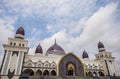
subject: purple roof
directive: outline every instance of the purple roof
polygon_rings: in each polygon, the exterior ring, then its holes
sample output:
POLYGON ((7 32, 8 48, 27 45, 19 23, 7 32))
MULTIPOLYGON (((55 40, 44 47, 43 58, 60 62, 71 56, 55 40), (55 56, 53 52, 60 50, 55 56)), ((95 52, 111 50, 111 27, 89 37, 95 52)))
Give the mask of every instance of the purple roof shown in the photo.
POLYGON ((62 47, 60 47, 55 41, 55 44, 50 47, 47 51, 46 55, 51 54, 59 54, 57 55, 65 54, 65 53, 62 47))
POLYGON ((25 35, 23 27, 19 27, 16 32, 16 34, 22 34, 24 36, 25 35))
POLYGON ((102 42, 99 42, 98 45, 98 49, 103 48, 104 48, 104 46, 102 42))
POLYGON ((40 43, 36 48, 35 53, 39 53, 43 54, 43 51, 41 45, 40 47, 40 43))
POLYGON ((84 49, 83 55, 82 53, 82 58, 89 58, 88 54, 84 49))

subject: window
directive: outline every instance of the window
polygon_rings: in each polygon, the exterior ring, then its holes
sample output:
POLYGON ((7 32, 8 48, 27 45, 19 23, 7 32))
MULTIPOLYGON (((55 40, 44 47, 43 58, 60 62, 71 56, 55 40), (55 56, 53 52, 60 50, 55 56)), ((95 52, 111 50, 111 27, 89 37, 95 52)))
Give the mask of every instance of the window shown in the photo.
POLYGON ((96 57, 99 58, 99 57, 100 56, 96 57))
POLYGON ((105 57, 108 57, 106 54, 105 57))
POLYGON ((12 42, 9 44, 12 45, 12 42))
POLYGON ((48 64, 45 64, 45 67, 48 67, 48 64))
POLYGON ((38 64, 38 67, 41 67, 41 64, 38 64))
POLYGON ((100 55, 100 57, 103 57, 103 55, 100 55))
POLYGON ((24 43, 22 46, 24 47, 24 43))
POLYGON ((18 45, 21 46, 21 43, 18 45))
POLYGON ((14 43, 14 47, 16 44, 17 43, 14 43))
POLYGON ((33 65, 30 63, 28 63, 27 66, 31 67, 33 65))

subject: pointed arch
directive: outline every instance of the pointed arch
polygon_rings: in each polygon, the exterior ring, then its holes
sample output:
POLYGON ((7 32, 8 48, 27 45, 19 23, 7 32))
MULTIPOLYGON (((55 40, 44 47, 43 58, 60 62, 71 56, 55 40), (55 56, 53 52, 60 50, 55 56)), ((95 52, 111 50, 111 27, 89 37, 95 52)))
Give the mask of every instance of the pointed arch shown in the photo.
POLYGON ((105 76, 103 72, 99 71, 101 72, 97 72, 99 73, 99 76, 105 76))
POLYGON ((21 75, 23 79, 25 76, 25 78, 29 78, 29 76, 34 76, 34 71, 31 69, 25 69, 22 73, 21 75))
POLYGON ((93 75, 91 71, 88 72, 88 76, 94 77, 93 76, 93 75))
POLYGON ((37 70, 36 72, 36 76, 42 76, 42 71, 41 70, 37 70))
POLYGON ((51 76, 56 76, 56 71, 54 70, 51 71, 51 76))
POLYGON ((46 70, 43 72, 43 76, 49 76, 49 72, 50 71, 46 70))
POLYGON ((94 76, 98 76, 96 72, 94 70, 93 75, 94 76))
POLYGON ((68 70, 67 71, 67 67, 66 69, 68 62, 70 65, 70 63, 74 65, 75 69, 74 71, 74 75, 79 76, 86 76, 85 69, 83 64, 81 60, 79 59, 81 58, 79 58, 74 54, 70 52, 70 53, 67 54, 63 56, 60 60, 58 64, 58 75, 62 76, 60 75, 66 75, 68 70), (80 74, 80 72, 81 72, 81 73, 80 74))
POLYGON ((49 67, 50 63, 47 61, 44 62, 44 67, 49 67))
POLYGON ((39 60, 36 65, 38 67, 42 67, 43 66, 42 63, 43 65, 42 61, 39 60))

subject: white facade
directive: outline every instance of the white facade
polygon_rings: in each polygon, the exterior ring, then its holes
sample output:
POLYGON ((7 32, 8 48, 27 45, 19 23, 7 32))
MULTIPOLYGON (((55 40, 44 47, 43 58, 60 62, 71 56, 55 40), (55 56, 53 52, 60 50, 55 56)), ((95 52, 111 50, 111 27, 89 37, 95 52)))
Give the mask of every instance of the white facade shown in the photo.
MULTIPOLYGON (((61 76, 59 69, 61 60, 68 56, 68 58, 70 57, 69 55, 73 56, 73 58, 75 62, 71 61, 72 62, 68 62, 68 65, 66 65, 66 69, 68 69, 65 75, 77 76, 81 75, 86 76, 105 76, 109 75, 114 76, 116 73, 114 63, 114 57, 112 57, 112 53, 108 52, 105 51, 103 44, 98 47, 99 48, 99 52, 95 55, 96 57, 96 59, 92 61, 88 59, 90 58, 89 57, 86 52, 84 53, 83 58, 78 57, 72 53, 64 53, 64 50, 55 42, 55 44, 49 48, 47 52, 51 52, 46 55, 43 55, 42 49, 43 48, 39 45, 36 49, 35 55, 28 55, 28 53, 29 47, 27 47, 28 41, 24 39, 24 31, 22 28, 20 28, 19 28, 16 33, 15 38, 8 38, 8 43, 7 45, 3 45, 4 47, 5 52, 1 69, 1 79, 7 79, 11 78, 14 79, 18 79, 21 77, 26 77, 32 76, 36 77, 43 76, 61 76), (77 69, 77 64, 73 64, 79 62, 81 68, 81 72, 84 74, 79 74, 79 75, 76 73, 81 73, 74 69, 77 69), (22 31, 21 33, 21 29, 22 29, 22 31)), ((66 60, 65 62, 69 60, 73 60, 71 59, 66 60)))

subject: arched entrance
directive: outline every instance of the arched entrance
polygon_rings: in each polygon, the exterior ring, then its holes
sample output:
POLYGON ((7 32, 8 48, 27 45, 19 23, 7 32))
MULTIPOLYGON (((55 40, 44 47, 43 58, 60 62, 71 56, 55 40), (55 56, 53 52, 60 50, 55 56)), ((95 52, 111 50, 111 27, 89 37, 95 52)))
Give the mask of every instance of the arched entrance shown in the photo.
POLYGON ((68 63, 67 66, 67 74, 68 76, 72 76, 75 75, 75 67, 72 63, 68 63))
POLYGON ((51 76, 56 76, 56 71, 54 70, 51 71, 51 76))
POLYGON ((93 75, 91 71, 90 71, 87 73, 89 74, 87 75, 92 77, 93 75))
POLYGON ((99 74, 99 76, 105 76, 103 72, 100 71, 99 74))
POLYGON ((37 70, 36 72, 36 76, 42 76, 42 71, 41 70, 37 70))
POLYGON ((43 76, 49 76, 49 72, 50 71, 46 70, 43 72, 43 76))
POLYGON ((69 53, 67 54, 61 58, 60 62, 58 64, 58 72, 59 76, 71 75, 78 76, 85 76, 86 73, 85 72, 84 67, 82 62, 77 56, 72 53, 69 53))
POLYGON ((93 72, 93 76, 98 76, 96 72, 93 72))
POLYGON ((31 69, 25 69, 22 73, 21 77, 24 78, 29 78, 29 76, 34 76, 34 71, 31 69))

